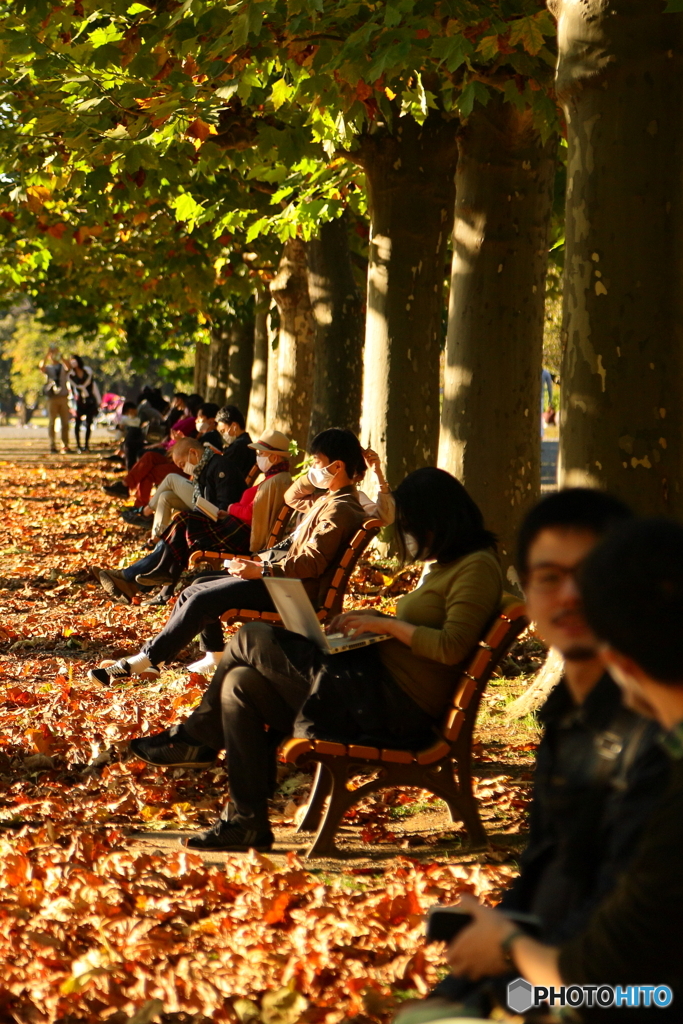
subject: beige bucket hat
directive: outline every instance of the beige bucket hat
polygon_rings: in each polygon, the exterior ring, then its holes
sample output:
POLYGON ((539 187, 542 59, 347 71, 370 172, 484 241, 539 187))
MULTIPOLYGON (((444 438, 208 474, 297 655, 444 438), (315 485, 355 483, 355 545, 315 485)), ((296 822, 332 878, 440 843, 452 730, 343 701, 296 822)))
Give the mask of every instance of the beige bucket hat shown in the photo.
POLYGON ((290 448, 290 441, 285 434, 277 430, 265 430, 258 439, 249 445, 250 448, 267 453, 280 452, 289 456, 290 448))

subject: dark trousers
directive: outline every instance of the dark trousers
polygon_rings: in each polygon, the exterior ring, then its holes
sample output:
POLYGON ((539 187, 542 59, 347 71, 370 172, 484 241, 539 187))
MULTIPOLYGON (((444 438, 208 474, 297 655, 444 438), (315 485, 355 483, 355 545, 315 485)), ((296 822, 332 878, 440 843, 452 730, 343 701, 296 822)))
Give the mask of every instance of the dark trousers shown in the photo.
POLYGON ((217 652, 223 650, 224 644, 220 615, 234 608, 261 611, 276 611, 263 580, 243 580, 223 574, 205 577, 195 582, 181 593, 165 626, 155 638, 144 645, 142 650, 154 665, 170 662, 200 632, 202 648, 207 651, 217 652))
MULTIPOLYGON (((277 744, 289 734, 314 682, 327 665, 343 673, 343 653, 327 656, 314 644, 301 635, 263 623, 251 623, 243 626, 233 638, 200 704, 184 723, 184 729, 195 742, 217 750, 225 748, 230 794, 239 819, 254 827, 263 828, 267 822, 267 802, 274 789, 277 744)), ((432 720, 391 679, 384 680, 374 676, 375 659, 371 657, 372 648, 365 648, 372 665, 367 687, 383 694, 388 726, 385 741, 391 744, 392 720, 400 704, 403 711, 402 721, 395 723, 399 732, 414 731, 416 721, 427 723, 432 720)), ((349 729, 348 740, 356 739, 361 729, 352 713, 357 709, 344 707, 342 697, 338 710, 339 721, 349 729)), ((365 652, 352 652, 356 658, 365 652)))
POLYGON ((310 682, 323 658, 319 649, 304 637, 263 623, 251 623, 242 627, 232 639, 220 664, 199 705, 183 725, 193 740, 217 750, 225 748, 230 795, 239 819, 263 828, 268 821, 267 802, 273 791, 274 785, 277 746, 281 739, 290 734, 297 714, 309 691, 310 682))

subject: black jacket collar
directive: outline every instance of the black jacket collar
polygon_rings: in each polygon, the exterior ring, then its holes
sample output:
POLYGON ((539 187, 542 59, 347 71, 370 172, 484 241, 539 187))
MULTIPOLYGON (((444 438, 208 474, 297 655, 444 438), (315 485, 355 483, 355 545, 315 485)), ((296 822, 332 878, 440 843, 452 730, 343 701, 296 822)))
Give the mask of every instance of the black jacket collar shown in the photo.
POLYGON ((568 725, 580 723, 589 728, 600 730, 607 726, 622 705, 621 692, 609 673, 605 673, 600 679, 581 705, 576 706, 563 677, 560 682, 550 695, 538 713, 540 721, 545 725, 568 725))

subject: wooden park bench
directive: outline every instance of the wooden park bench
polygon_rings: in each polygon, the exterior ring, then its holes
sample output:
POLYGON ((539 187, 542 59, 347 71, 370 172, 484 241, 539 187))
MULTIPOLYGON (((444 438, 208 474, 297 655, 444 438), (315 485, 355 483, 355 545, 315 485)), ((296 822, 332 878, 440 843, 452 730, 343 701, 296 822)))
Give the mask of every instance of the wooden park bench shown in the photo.
MULTIPOLYGON (((192 553, 189 558, 188 567, 190 571, 207 567, 219 571, 224 560, 232 558, 233 554, 229 552, 207 551, 198 550, 192 553)), ((292 513, 292 509, 284 503, 274 523, 269 537, 266 543, 266 549, 274 547, 282 538, 292 513)))
MULTIPOLYGON (((364 521, 351 539, 339 562, 317 615, 321 623, 325 623, 341 612, 344 598, 351 576, 368 545, 382 527, 381 521, 373 518, 364 521)), ((226 623, 262 621, 277 625, 282 625, 282 620, 276 612, 265 612, 246 609, 232 609, 221 615, 221 621, 226 623)))
POLYGON ((285 761, 300 767, 316 763, 316 774, 305 815, 297 831, 317 832, 307 856, 332 856, 336 854, 335 835, 346 811, 370 794, 384 788, 409 786, 426 790, 443 799, 449 809, 451 820, 464 822, 471 844, 483 844, 487 838, 472 788, 471 765, 473 732, 481 697, 491 676, 514 642, 528 625, 524 605, 516 598, 506 595, 501 610, 485 633, 465 668, 454 681, 453 697, 435 742, 426 749, 415 751, 320 740, 288 739, 282 746, 281 755, 285 761), (352 791, 347 785, 351 772, 359 769, 365 773, 379 774, 352 791))

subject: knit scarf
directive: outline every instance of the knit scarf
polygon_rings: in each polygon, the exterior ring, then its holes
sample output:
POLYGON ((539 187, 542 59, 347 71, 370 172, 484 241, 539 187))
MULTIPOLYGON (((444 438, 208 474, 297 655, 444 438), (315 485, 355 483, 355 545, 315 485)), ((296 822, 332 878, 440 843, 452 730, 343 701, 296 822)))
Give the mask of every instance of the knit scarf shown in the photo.
POLYGON ((213 457, 217 452, 211 445, 205 445, 203 454, 199 462, 194 469, 192 480, 194 484, 193 501, 195 505, 199 497, 202 497, 202 490, 199 483, 199 479, 203 471, 213 457))

